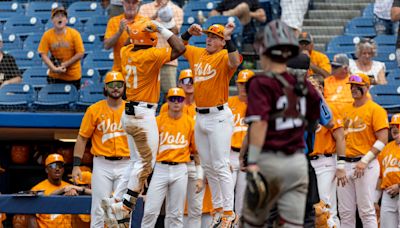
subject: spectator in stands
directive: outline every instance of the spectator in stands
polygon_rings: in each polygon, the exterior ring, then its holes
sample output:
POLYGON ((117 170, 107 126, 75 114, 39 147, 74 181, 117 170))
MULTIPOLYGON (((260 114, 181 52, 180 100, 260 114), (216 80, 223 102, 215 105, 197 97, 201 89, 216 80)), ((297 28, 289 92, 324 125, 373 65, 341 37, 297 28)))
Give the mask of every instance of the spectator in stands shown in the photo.
POLYGON ((385 73, 385 63, 378 61, 371 60, 377 53, 377 46, 374 40, 367 38, 363 38, 360 42, 356 44, 356 49, 355 53, 357 60, 350 60, 349 68, 351 74, 359 73, 360 72, 365 74, 369 76, 372 84, 387 84, 385 73))
MULTIPOLYGON (((48 175, 47 179, 34 186, 31 190, 36 191, 43 190, 45 195, 56 195, 75 196, 86 193, 86 188, 76 186, 68 183, 62 180, 64 172, 64 159, 62 155, 58 154, 49 154, 45 161, 45 170, 48 175)), ((72 226, 71 219, 71 215, 67 214, 36 214, 36 216, 29 216, 29 226, 34 228, 39 227, 55 227, 59 228, 70 227, 72 226)))
POLYGON ((307 32, 302 32, 299 36, 298 41, 302 52, 310 57, 310 68, 308 74, 309 75, 317 74, 322 76, 326 78, 327 77, 331 74, 331 66, 329 60, 329 58, 324 54, 318 51, 314 50, 314 43, 313 38, 311 34, 307 32))
POLYGON ((332 69, 332 75, 328 77, 324 80, 324 96, 327 102, 335 106, 338 110, 342 110, 344 106, 352 103, 353 99, 351 93, 350 85, 347 83, 350 75, 349 68, 349 60, 346 54, 337 54, 331 63, 332 69))
POLYGON ((375 31, 377 35, 385 34, 388 35, 392 35, 396 33, 398 29, 398 22, 393 22, 391 21, 390 12, 390 8, 393 4, 393 0, 375 0, 374 7, 373 6, 374 20, 374 25, 375 31))
POLYGON ((291 28, 295 31, 296 36, 298 36, 302 30, 302 28, 304 17, 308 9, 309 0, 295 0, 297 1, 289 0, 280 0, 281 12, 281 20, 291 28))
MULTIPOLYGON (((169 0, 154 0, 153 2, 140 6, 139 15, 151 18, 152 20, 156 20, 163 24, 165 28, 169 29, 171 31, 175 34, 179 34, 180 29, 183 23, 183 10, 178 6, 169 0)), ((176 87, 176 83, 177 69, 178 62, 176 59, 163 65, 160 73, 161 77, 161 93, 167 93, 170 88, 176 87)), ((158 42, 156 47, 162 48, 165 47, 170 47, 167 41, 158 33, 158 42)))
POLYGON ((106 30, 104 37, 104 49, 108 50, 113 48, 114 58, 114 64, 112 70, 121 72, 121 62, 120 51, 121 47, 125 46, 125 45, 129 44, 129 36, 127 32, 127 25, 131 24, 135 21, 139 20, 141 17, 138 13, 140 4, 140 0, 122 0, 123 8, 125 12, 117 16, 111 18, 108 22, 106 30))
POLYGON ((81 72, 81 60, 84 55, 84 48, 82 39, 80 33, 76 30, 67 26, 68 16, 66 9, 61 6, 60 7, 54 8, 51 13, 51 19, 53 23, 53 27, 44 33, 39 44, 38 50, 44 63, 48 66, 50 71, 48 75, 48 83, 71 83, 78 89, 80 88, 81 72), (47 56, 50 51, 51 57, 47 56))
POLYGON ((110 3, 107 9, 107 13, 109 16, 109 18, 120 15, 120 14, 124 13, 123 3, 122 5, 123 0, 110 0, 109 3, 110 3))
POLYGON ((21 74, 15 61, 14 57, 8 54, 7 54, 2 51, 3 45, 3 41, 1 33, 0 36, 0 88, 5 85, 9 84, 20 83, 22 80, 21 74))
MULTIPOLYGON (((391 10, 391 19, 393 22, 398 21, 400 20, 400 0, 394 0, 393 3, 391 10)), ((398 27, 396 47, 396 57, 398 65, 400 66, 400 30, 398 27)))

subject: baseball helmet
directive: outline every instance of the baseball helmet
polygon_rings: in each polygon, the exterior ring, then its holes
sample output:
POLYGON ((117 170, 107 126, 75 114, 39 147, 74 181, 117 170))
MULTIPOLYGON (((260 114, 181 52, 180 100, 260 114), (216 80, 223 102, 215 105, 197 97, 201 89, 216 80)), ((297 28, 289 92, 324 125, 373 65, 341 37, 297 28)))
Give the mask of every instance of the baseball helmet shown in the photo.
POLYGON ((157 45, 158 39, 157 34, 154 32, 150 32, 146 31, 146 28, 151 27, 153 31, 157 29, 154 28, 156 25, 150 21, 146 19, 139 19, 141 20, 137 21, 132 24, 128 25, 129 30, 129 36, 131 40, 131 43, 135 45, 148 45, 153 46, 153 47, 157 45))
POLYGON ((45 162, 45 166, 46 166, 53 163, 58 162, 66 163, 64 161, 64 160, 63 156, 59 154, 55 153, 51 154, 49 154, 46 159, 45 162))
POLYGON ((179 81, 186 78, 192 78, 193 80, 193 74, 191 69, 183 69, 185 70, 181 70, 179 77, 179 81))
POLYGON ((251 77, 255 75, 255 73, 251 70, 246 69, 241 71, 240 71, 238 75, 238 77, 236 81, 238 83, 244 83, 248 81, 251 77))
POLYGON ((29 161, 29 157, 30 151, 29 146, 25 145, 13 145, 11 151, 11 159, 14 164, 25 164, 29 161))
POLYGON ((248 171, 247 176, 246 198, 247 207, 252 210, 255 210, 264 206, 269 195, 268 183, 267 182, 262 174, 258 172, 249 172, 248 171))
POLYGON ((224 31, 225 27, 223 25, 219 24, 214 24, 210 26, 209 26, 207 30, 203 30, 203 33, 208 34, 212 34, 216 35, 221 38, 224 39, 224 31))
POLYGON ((265 26, 263 34, 263 45, 265 49, 263 52, 270 56, 278 56, 289 59, 290 58, 298 55, 299 51, 299 46, 298 41, 295 35, 293 30, 280 20, 273 20, 265 26))
POLYGON ((396 113, 398 114, 394 114, 391 118, 390 124, 396 125, 400 125, 400 113, 396 113))
POLYGON ((167 97, 168 98, 173 96, 184 97, 185 97, 185 93, 183 89, 179 88, 171 88, 168 90, 167 97))

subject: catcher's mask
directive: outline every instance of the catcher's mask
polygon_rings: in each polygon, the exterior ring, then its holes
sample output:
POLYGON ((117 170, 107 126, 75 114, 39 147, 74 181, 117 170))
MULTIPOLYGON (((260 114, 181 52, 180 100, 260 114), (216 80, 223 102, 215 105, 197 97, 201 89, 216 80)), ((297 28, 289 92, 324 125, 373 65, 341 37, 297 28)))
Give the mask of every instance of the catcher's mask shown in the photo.
POLYGON ((247 183, 246 196, 247 200, 246 202, 249 209, 254 210, 263 207, 269 195, 268 184, 267 182, 261 173, 257 172, 248 172, 247 175, 247 183))

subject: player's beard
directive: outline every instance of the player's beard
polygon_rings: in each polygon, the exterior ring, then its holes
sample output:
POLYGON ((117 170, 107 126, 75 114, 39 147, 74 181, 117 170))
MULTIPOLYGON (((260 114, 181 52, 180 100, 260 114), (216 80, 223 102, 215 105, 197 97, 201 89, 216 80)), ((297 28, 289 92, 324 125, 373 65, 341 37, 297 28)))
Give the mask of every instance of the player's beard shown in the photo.
POLYGON ((115 94, 112 92, 110 93, 108 90, 107 92, 107 96, 111 98, 116 100, 120 99, 123 95, 123 93, 117 93, 117 95, 113 95, 115 94))

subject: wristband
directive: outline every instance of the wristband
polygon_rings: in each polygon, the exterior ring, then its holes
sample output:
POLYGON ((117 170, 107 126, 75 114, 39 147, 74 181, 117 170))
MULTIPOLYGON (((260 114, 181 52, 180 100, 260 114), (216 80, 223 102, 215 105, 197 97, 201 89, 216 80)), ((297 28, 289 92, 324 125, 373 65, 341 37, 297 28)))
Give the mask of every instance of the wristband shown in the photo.
POLYGON ((373 152, 369 151, 368 150, 367 154, 366 154, 361 158, 361 162, 366 163, 364 164, 368 164, 375 158, 375 154, 373 152))
POLYGON ((203 180, 204 178, 204 172, 201 166, 199 165, 194 166, 196 167, 197 179, 199 179, 203 180))
POLYGON ((81 158, 76 156, 74 156, 73 159, 73 166, 80 166, 81 164, 81 158))
POLYGON ((247 157, 248 164, 253 164, 257 163, 259 155, 260 155, 261 151, 261 147, 260 147, 253 145, 250 144, 249 146, 248 153, 248 159, 247 157))
POLYGON ((339 160, 337 161, 336 162, 336 168, 339 169, 345 169, 345 161, 343 160, 339 160))
POLYGON ((186 32, 184 32, 181 36, 182 40, 188 41, 192 36, 187 30, 186 32))
POLYGON ((376 140, 373 146, 373 147, 379 151, 382 151, 385 146, 385 145, 382 141, 378 140, 376 140))
POLYGON ((226 48, 229 54, 230 53, 235 52, 237 49, 234 42, 231 40, 225 40, 226 44, 226 48))
POLYGON ((173 32, 172 32, 168 29, 167 29, 164 27, 158 27, 159 32, 162 37, 166 39, 164 40, 168 40, 172 35, 173 37, 173 32))

